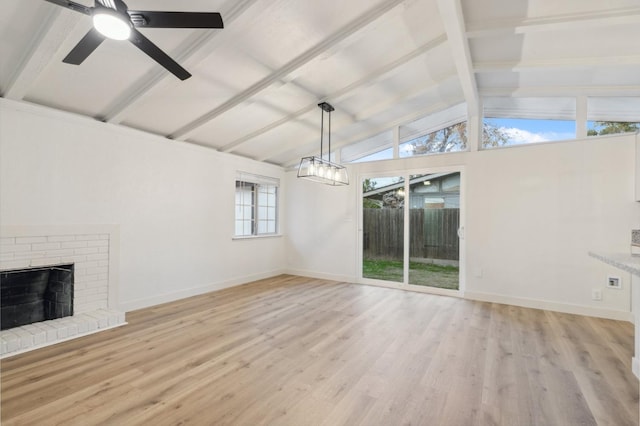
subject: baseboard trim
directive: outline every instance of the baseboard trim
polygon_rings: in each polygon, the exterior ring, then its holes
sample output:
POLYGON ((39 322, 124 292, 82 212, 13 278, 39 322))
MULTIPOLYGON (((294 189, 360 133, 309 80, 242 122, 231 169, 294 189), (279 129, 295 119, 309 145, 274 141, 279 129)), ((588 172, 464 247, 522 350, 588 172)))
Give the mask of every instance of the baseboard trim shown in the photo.
POLYGON ((608 309, 596 308, 588 306, 563 303, 536 299, 522 298, 500 295, 492 293, 475 292, 467 291, 465 294, 465 298, 472 300, 510 305, 573 314, 624 321, 633 322, 633 314, 630 312, 608 309))
MULTIPOLYGON (((257 280, 271 278, 278 275, 287 274, 342 282, 357 283, 356 277, 346 275, 330 274, 298 269, 281 269, 266 272, 238 277, 233 279, 154 296, 147 298, 143 298, 121 303, 119 309, 125 312, 141 309, 198 295, 244 284, 257 280)), ((497 303, 558 312, 633 322, 633 314, 629 312, 578 305, 535 299, 512 297, 490 293, 465 291, 462 297, 467 299, 493 303, 497 303)), ((640 372, 640 364, 637 372, 640 372)))
POLYGON ((149 307, 211 292, 245 284, 253 281, 270 278, 286 273, 284 270, 274 270, 266 272, 238 277, 229 280, 212 283, 206 285, 184 289, 174 292, 157 295, 152 297, 136 299, 131 301, 120 303, 120 311, 128 312, 149 307))

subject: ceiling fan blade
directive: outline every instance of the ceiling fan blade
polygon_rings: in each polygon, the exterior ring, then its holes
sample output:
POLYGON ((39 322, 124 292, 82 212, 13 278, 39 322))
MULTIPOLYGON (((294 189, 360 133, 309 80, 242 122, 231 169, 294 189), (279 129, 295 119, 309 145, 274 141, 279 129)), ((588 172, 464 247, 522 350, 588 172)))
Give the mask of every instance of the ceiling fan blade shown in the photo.
POLYGON ((159 48, 138 31, 133 29, 131 34, 130 41, 145 53, 181 80, 185 80, 192 75, 182 67, 159 48))
POLYGON ((223 28, 223 22, 220 13, 215 12, 209 13, 205 12, 201 13, 197 12, 168 12, 146 11, 135 11, 129 10, 128 13, 135 27, 160 28, 223 28))
POLYGON ((45 0, 45 1, 67 8, 87 15, 91 15, 92 8, 83 5, 69 0, 45 0))
POLYGON ((63 62, 76 65, 80 65, 104 40, 104 37, 96 30, 93 27, 80 41, 63 60, 63 62))

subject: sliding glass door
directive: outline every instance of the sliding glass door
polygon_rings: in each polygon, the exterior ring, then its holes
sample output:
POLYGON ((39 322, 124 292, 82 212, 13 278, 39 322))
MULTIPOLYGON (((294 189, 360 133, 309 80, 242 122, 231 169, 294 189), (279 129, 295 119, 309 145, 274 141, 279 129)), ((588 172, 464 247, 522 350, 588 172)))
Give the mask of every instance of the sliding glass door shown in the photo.
POLYGON ((388 177, 371 177, 363 180, 362 205, 362 277, 369 280, 381 280, 402 286, 459 290, 461 207, 461 173, 457 171, 427 173, 388 177))
POLYGON ((401 175, 393 177, 375 177, 363 180, 362 211, 363 215, 362 252, 362 276, 366 278, 403 283, 404 279, 404 194, 405 180, 401 175))
POLYGON ((434 287, 455 290, 459 290, 459 240, 458 233, 460 225, 460 172, 438 173, 411 176, 409 186, 409 233, 410 237, 409 276, 408 284, 413 285, 434 287))

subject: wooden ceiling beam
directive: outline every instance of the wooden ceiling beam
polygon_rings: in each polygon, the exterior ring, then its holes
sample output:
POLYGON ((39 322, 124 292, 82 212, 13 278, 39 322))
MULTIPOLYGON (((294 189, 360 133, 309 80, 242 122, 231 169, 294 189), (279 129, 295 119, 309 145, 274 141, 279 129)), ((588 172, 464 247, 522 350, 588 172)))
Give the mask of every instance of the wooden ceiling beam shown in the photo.
MULTIPOLYGON (((162 67, 155 67, 131 84, 118 98, 107 107, 101 118, 104 121, 116 124, 120 123, 126 119, 127 115, 140 100, 166 78, 175 78, 162 67)), ((190 68, 196 65, 210 55, 216 49, 229 41, 224 31, 208 31, 206 32, 198 32, 189 37, 176 48, 170 56, 180 64, 184 64, 190 68)), ((224 20, 225 26, 229 26, 247 11, 251 7, 259 0, 230 0, 230 6, 224 8, 221 13, 224 20)), ((258 19, 258 12, 254 19, 258 19)))
POLYGON ((499 87, 481 88, 479 92, 482 97, 570 97, 587 96, 600 97, 604 96, 609 97, 635 97, 640 96, 640 85, 628 85, 626 86, 548 86, 522 87, 499 87))
POLYGON ((466 36, 465 23, 460 0, 438 0, 437 3, 447 36, 460 81, 467 105, 469 116, 475 116, 479 115, 479 101, 478 90, 473 67, 468 41, 466 36))
POLYGON ((42 20, 43 24, 34 34, 30 43, 21 60, 15 68, 7 86, 4 91, 3 96, 10 99, 21 100, 25 95, 43 71, 55 57, 61 46, 83 16, 77 13, 66 11, 61 7, 50 5, 46 15, 42 20))
POLYGON ((513 20, 483 21, 476 23, 472 22, 468 23, 466 35, 469 38, 482 38, 545 31, 564 31, 578 29, 582 30, 597 27, 640 23, 640 6, 604 11, 594 11, 572 14, 513 20))
POLYGON ((224 152, 231 152, 246 143, 261 135, 266 133, 317 108, 317 103, 325 101, 335 102, 351 94, 356 90, 364 86, 372 83, 400 68, 412 60, 423 55, 436 48, 446 43, 446 35, 441 35, 403 56, 375 70, 356 81, 322 98, 318 101, 304 107, 285 117, 233 141, 225 145, 220 149, 224 152))
MULTIPOLYGON (((425 108, 411 113, 401 117, 383 125, 370 128, 366 131, 344 140, 340 140, 332 139, 332 148, 338 149, 344 146, 366 139, 382 132, 390 130, 394 127, 408 123, 456 104, 464 102, 464 98, 449 98, 430 105, 425 108)), ((284 167, 292 166, 294 161, 298 161, 303 156, 305 156, 317 154, 318 142, 316 139, 302 144, 296 141, 296 145, 303 147, 305 150, 299 149, 293 152, 290 158, 281 163, 284 167)), ((287 151, 292 151, 291 147, 287 146, 276 152, 272 152, 267 156, 257 158, 258 161, 269 161, 287 151)))
POLYGON ((376 115, 385 111, 391 108, 395 105, 417 96, 426 92, 435 90, 450 82, 457 81, 457 74, 450 74, 433 81, 423 82, 408 89, 400 93, 394 93, 389 95, 384 101, 371 105, 365 109, 359 111, 356 117, 356 121, 365 121, 376 115))
POLYGON ((266 89, 276 82, 281 80, 298 69, 305 65, 345 39, 379 18, 392 9, 403 2, 403 0, 385 0, 369 10, 316 45, 290 61, 279 69, 239 93, 222 104, 176 130, 169 136, 170 138, 184 140, 194 131, 229 110, 266 89))
POLYGON ((474 69, 476 73, 500 72, 505 71, 544 70, 548 69, 552 70, 573 68, 612 67, 636 66, 640 64, 640 55, 629 55, 625 56, 595 57, 568 58, 540 59, 532 60, 484 62, 474 62, 474 69))

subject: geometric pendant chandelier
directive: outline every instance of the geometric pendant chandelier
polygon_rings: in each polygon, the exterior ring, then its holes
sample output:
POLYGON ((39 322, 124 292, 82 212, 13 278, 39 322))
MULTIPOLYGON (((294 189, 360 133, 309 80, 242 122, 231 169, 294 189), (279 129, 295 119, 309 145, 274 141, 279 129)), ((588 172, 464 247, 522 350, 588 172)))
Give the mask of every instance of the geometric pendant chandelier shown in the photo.
POLYGON ((320 150, 320 156, 311 156, 302 158, 299 166, 297 177, 302 178, 329 185, 336 186, 349 184, 347 169, 343 166, 332 162, 323 158, 324 119, 325 112, 328 113, 328 156, 331 157, 331 112, 335 110, 330 104, 323 102, 317 105, 321 108, 321 127, 320 150))

